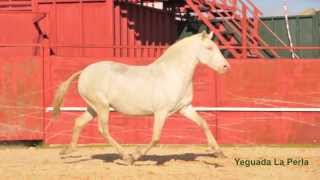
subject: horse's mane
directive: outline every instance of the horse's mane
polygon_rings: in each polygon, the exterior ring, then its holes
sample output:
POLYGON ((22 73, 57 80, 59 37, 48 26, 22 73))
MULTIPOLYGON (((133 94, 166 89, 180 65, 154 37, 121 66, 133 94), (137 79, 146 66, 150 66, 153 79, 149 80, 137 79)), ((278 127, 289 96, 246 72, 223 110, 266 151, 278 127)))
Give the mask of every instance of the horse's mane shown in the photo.
POLYGON ((180 47, 191 42, 191 41, 195 41, 193 40, 201 35, 202 34, 194 34, 196 35, 188 36, 186 37, 178 40, 165 51, 168 51, 179 48, 180 47))
POLYGON ((194 34, 196 35, 189 36, 179 40, 174 43, 174 44, 167 48, 167 49, 155 62, 155 63, 160 61, 165 57, 172 54, 173 53, 182 54, 179 52, 177 52, 181 50, 181 48, 185 48, 187 44, 194 43, 196 38, 197 38, 202 34, 194 34))

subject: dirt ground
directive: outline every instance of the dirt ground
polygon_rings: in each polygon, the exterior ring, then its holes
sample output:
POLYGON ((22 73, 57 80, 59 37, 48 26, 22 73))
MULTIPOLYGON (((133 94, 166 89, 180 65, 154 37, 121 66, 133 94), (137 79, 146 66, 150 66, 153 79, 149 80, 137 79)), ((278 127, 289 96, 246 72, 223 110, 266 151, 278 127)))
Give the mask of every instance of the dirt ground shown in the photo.
MULTIPOLYGON (((189 146, 159 146, 152 150, 149 155, 132 166, 128 166, 114 163, 119 157, 111 147, 82 147, 76 152, 71 155, 61 157, 59 154, 61 148, 7 147, 0 148, 0 179, 60 179, 83 179, 130 180, 134 179, 145 180, 161 179, 168 180, 172 179, 193 180, 201 179, 205 180, 218 179, 228 180, 249 179, 300 179, 316 180, 320 179, 320 147, 231 147, 222 147, 228 158, 224 159, 219 159, 211 156, 206 152, 206 146, 187 145, 189 146), (245 161, 240 165, 241 160, 253 160, 262 162, 265 158, 265 162, 270 159, 271 165, 245 165, 245 161), (240 159, 238 166, 236 159, 240 159), (284 165, 277 165, 283 161, 284 165)), ((134 147, 126 147, 129 151, 133 151, 134 147)))

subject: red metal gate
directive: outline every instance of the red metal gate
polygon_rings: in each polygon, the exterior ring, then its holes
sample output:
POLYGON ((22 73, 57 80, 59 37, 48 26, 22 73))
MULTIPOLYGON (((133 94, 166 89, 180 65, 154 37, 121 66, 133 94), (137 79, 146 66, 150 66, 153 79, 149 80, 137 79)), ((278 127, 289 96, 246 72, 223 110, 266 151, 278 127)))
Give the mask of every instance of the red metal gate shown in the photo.
MULTIPOLYGON (((137 4, 123 4, 119 1, 75 1, 65 0, 59 1, 43 0, 21 1, 14 0, 0 7, 9 10, 25 10, 17 12, 0 11, 1 30, 0 43, 0 140, 13 140, 40 139, 48 143, 56 143, 60 144, 69 142, 74 117, 78 116, 79 112, 65 111, 59 121, 51 121, 50 112, 44 113, 45 109, 50 106, 55 88, 72 73, 88 65, 101 59, 115 60, 129 64, 146 64, 151 62, 163 52, 167 45, 172 43, 176 38, 177 27, 174 14, 137 4), (154 28, 160 26, 161 21, 161 28, 154 28)), ((195 78, 195 94, 194 105, 206 107, 226 107, 230 109, 222 112, 201 112, 220 143, 242 143, 246 144, 267 143, 319 143, 320 139, 319 127, 320 119, 319 112, 289 112, 290 108, 302 108, 319 107, 320 102, 319 98, 320 86, 318 79, 318 70, 320 66, 320 61, 313 60, 303 61, 295 61, 279 59, 275 61, 239 59, 231 60, 232 70, 226 75, 218 76, 207 68, 202 66, 197 70, 195 78), (273 111, 273 107, 287 107, 289 111, 273 111), (246 108, 268 108, 261 111, 256 110, 249 112, 246 108)), ((130 117, 116 113, 112 113, 111 122, 111 133, 122 143, 146 143, 150 140, 152 122, 150 117, 130 117)), ((192 123, 177 115, 173 115, 166 125, 162 136, 161 143, 204 143, 205 139, 201 130, 192 123)), ((95 120, 85 128, 79 143, 99 143, 104 142, 102 138, 98 133, 95 120)), ((73 86, 66 97, 65 107, 80 107, 85 106, 73 86)), ((246 41, 247 31, 243 30, 244 40, 241 46, 235 46, 239 56, 247 57, 250 53, 246 48, 251 37, 246 41)), ((196 10, 207 4, 201 0, 188 1, 190 7, 197 2, 196 10)), ((257 50, 257 42, 250 41, 257 50)), ((202 21, 209 20, 203 16, 202 21)), ((222 28, 219 26, 210 29, 222 28)))
MULTIPOLYGON (((268 61, 264 60, 253 60, 231 61, 232 71, 224 75, 218 76, 211 70, 205 67, 201 67, 197 70, 195 80, 195 92, 194 107, 226 107, 230 110, 214 112, 210 111, 200 113, 205 117, 220 143, 241 143, 246 144, 269 143, 319 143, 320 139, 319 129, 320 125, 320 117, 319 112, 312 112, 291 111, 292 108, 308 109, 313 108, 319 108, 319 100, 320 84, 318 80, 318 70, 320 66, 320 60, 295 61, 289 60, 268 61), (286 107, 287 110, 278 111, 279 107, 286 107), (244 110, 247 108, 258 108, 257 110, 244 110), (259 108, 265 108, 262 112, 259 108)), ((41 139, 48 143, 67 143, 70 139, 74 119, 80 112, 64 111, 60 120, 52 121, 50 111, 44 114, 44 110, 51 106, 52 97, 56 86, 74 72, 99 59, 76 57, 57 57, 53 56, 45 58, 22 56, 16 57, 1 58, 0 88, 1 96, 0 101, 1 107, 0 116, 1 124, 0 139, 5 140, 34 139, 41 139)), ((150 137, 152 122, 151 117, 130 117, 114 112, 111 116, 111 130, 114 136, 123 143, 146 143, 150 137)), ((205 139, 200 129, 192 123, 179 115, 172 115, 166 125, 162 136, 161 143, 204 143, 205 139)), ((83 131, 80 143, 100 143, 104 140, 98 133, 95 120, 83 131)), ((66 97, 64 107, 84 107, 85 105, 78 95, 74 84, 66 97)), ((152 59, 113 58, 114 60, 130 64, 145 64, 152 61, 152 59)))
POLYGON ((0 140, 43 140, 44 112, 43 75, 43 59, 39 57, 29 56, 22 56, 20 57, 0 57, 0 134, 0 140))
MULTIPOLYGON (((113 111, 111 114, 110 126, 112 135, 122 143, 147 143, 151 136, 151 131, 153 122, 151 117, 135 117, 123 115, 113 111)), ((45 106, 50 108, 55 88, 73 73, 91 63, 98 61, 98 59, 79 57, 51 57, 46 60, 46 86, 46 93, 45 106)), ((162 135, 161 143, 171 143, 175 144, 188 143, 204 143, 205 139, 201 129, 190 121, 187 121, 179 115, 175 115, 170 117, 162 135)), ((45 143, 52 144, 68 143, 69 141, 75 117, 79 116, 82 112, 68 111, 64 111, 59 119, 55 121, 51 118, 51 112, 46 113, 46 125, 45 138, 44 136, 45 143)), ((214 88, 215 90, 214 72, 208 68, 201 65, 197 70, 195 80, 195 97, 196 95, 195 105, 210 106, 215 106, 215 97, 214 88)), ((80 143, 101 143, 105 142, 98 132, 96 120, 93 120, 84 130, 82 134, 81 133, 80 143)), ((84 103, 77 93, 75 83, 65 97, 65 107, 85 107, 84 103)), ((146 59, 136 58, 115 58, 110 57, 105 59, 110 59, 119 62, 138 65, 147 64, 155 60, 151 58, 146 59)), ((211 113, 202 113, 208 121, 213 132, 216 132, 216 121, 215 114, 211 113)))

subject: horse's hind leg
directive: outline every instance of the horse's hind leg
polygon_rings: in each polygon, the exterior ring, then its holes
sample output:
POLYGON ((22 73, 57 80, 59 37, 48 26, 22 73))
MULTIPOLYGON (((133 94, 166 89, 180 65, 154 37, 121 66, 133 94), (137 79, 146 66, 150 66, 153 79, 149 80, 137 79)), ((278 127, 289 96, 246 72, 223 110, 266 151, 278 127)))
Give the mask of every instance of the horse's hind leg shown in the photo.
POLYGON ((61 155, 63 155, 71 153, 75 151, 79 137, 80 134, 84 126, 96 116, 96 114, 94 110, 92 108, 88 107, 86 111, 80 116, 75 119, 75 122, 72 134, 72 137, 71 142, 68 147, 67 147, 60 152, 61 155))
POLYGON ((166 112, 156 112, 154 115, 154 121, 153 130, 152 139, 150 143, 151 144, 148 144, 146 148, 141 152, 137 148, 137 152, 134 155, 134 160, 137 160, 148 153, 152 147, 153 147, 159 142, 160 138, 161 132, 165 123, 166 119, 168 115, 168 113, 166 112))
POLYGON ((133 162, 133 158, 125 152, 123 148, 111 135, 109 131, 109 123, 108 125, 109 119, 109 106, 107 105, 103 105, 105 106, 96 106, 96 110, 98 119, 98 125, 99 131, 104 138, 114 147, 115 147, 117 151, 125 161, 126 161, 130 164, 134 163, 133 162))
POLYGON ((221 150, 215 139, 210 130, 207 123, 194 109, 191 105, 180 110, 180 113, 197 124, 199 126, 202 128, 207 138, 209 147, 216 152, 213 153, 218 157, 226 157, 221 150))

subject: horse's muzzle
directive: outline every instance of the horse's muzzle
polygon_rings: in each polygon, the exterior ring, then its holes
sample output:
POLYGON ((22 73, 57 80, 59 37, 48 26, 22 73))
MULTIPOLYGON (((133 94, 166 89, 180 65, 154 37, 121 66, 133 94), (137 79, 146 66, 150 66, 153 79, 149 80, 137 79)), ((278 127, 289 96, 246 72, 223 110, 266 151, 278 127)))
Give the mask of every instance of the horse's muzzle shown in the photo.
POLYGON ((226 72, 231 69, 231 66, 228 64, 226 64, 222 66, 223 67, 219 69, 221 70, 217 71, 221 74, 225 73, 226 72))

